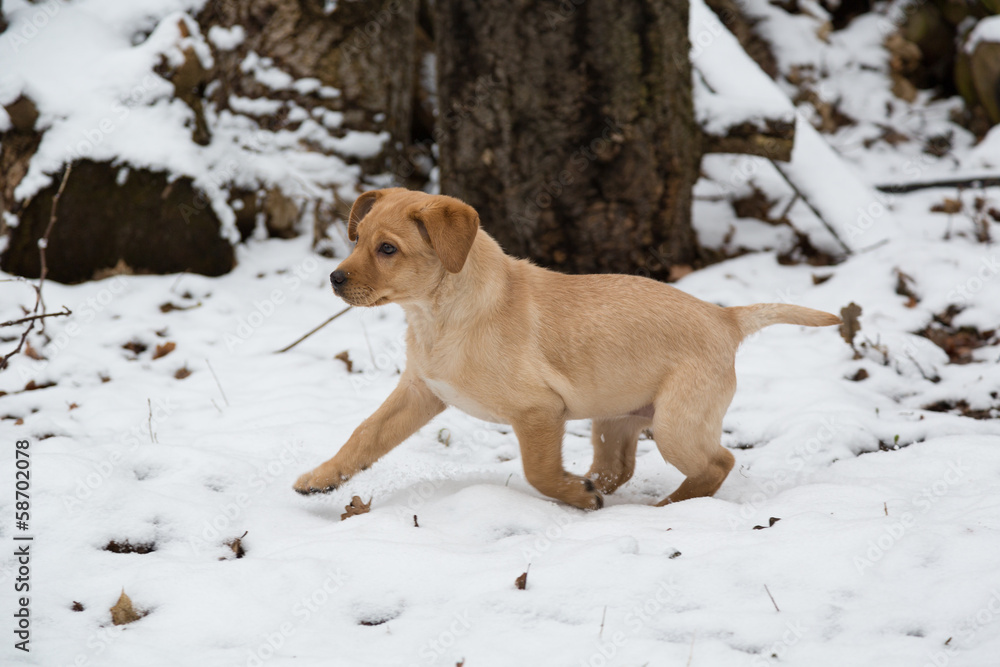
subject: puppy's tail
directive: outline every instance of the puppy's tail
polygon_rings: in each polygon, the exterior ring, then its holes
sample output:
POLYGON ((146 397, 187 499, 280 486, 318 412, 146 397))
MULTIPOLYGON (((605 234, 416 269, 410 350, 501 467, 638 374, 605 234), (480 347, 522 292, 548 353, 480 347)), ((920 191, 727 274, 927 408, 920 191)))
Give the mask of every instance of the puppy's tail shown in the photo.
POLYGON ((732 314, 737 324, 742 339, 765 327, 775 324, 794 324, 814 327, 835 325, 841 323, 841 319, 833 314, 818 310, 795 305, 770 303, 761 303, 748 306, 730 307, 726 310, 732 314))

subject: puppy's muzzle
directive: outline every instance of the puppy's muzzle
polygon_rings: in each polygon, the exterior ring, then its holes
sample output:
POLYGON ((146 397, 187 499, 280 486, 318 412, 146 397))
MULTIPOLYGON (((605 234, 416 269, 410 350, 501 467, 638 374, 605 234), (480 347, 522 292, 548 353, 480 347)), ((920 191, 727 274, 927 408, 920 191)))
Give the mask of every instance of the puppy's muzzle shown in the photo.
POLYGON ((330 275, 330 279, 334 292, 338 295, 340 295, 347 280, 347 274, 339 269, 334 271, 330 275))

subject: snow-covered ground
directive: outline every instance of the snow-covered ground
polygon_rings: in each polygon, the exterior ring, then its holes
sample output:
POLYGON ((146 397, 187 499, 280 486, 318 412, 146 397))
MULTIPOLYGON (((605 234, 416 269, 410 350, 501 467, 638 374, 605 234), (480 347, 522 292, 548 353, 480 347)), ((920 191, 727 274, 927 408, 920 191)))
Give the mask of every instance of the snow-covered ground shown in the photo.
MULTIPOLYGON (((747 340, 738 357, 739 389, 725 421, 724 444, 734 450, 738 465, 715 497, 652 508, 682 480, 647 440, 640 443, 636 475, 597 512, 584 512, 552 502, 526 484, 513 433, 450 409, 373 467, 328 496, 301 497, 290 489, 297 476, 330 456, 391 391, 405 362, 403 313, 396 306, 349 312, 287 353, 274 353, 343 307, 330 293, 327 276, 339 261, 311 253, 308 239, 252 241, 238 249, 239 265, 229 276, 121 276, 75 286, 45 284, 49 311, 68 305, 74 316, 47 320, 48 344, 31 337, 43 360, 19 354, 0 378, 0 585, 2 591, 0 664, 257 666, 400 665, 692 666, 767 665, 989 666, 1000 664, 1000 351, 995 343, 966 352, 972 363, 957 364, 918 331, 957 304, 952 326, 987 331, 1000 326, 1000 251, 975 237, 976 197, 1000 209, 1000 190, 928 190, 873 200, 865 212, 886 239, 834 266, 782 265, 776 256, 795 242, 790 228, 737 217, 715 194, 746 195, 755 184, 786 207, 792 197, 769 163, 754 158, 707 157, 694 217, 706 245, 754 251, 688 275, 677 286, 724 306, 783 300, 837 312, 852 301, 864 309, 854 351, 834 330, 775 326, 747 340), (15 535, 31 535, 31 653, 14 650, 15 535), (30 442, 30 529, 15 530, 15 442, 30 442), (123 589, 146 616, 127 626, 112 626, 109 610, 123 589), (371 512, 340 521, 353 495, 371 501, 371 512), (931 213, 947 196, 962 200, 962 213, 931 213), (141 548, 149 553, 113 553, 111 543, 141 548), (992 414, 992 420, 959 416, 961 410, 992 414), (242 535, 243 558, 226 545, 242 535), (952 413, 925 409, 962 403, 952 413), (514 585, 527 570, 526 589, 514 585)), ((895 146, 862 140, 877 134, 888 86, 873 17, 791 54, 778 53, 783 68, 807 51, 831 66, 823 84, 859 122, 826 138, 846 156, 865 185, 988 170, 1000 137, 997 130, 978 146, 946 117, 947 102, 896 103, 895 113, 917 116, 912 141, 895 146), (943 128, 954 131, 955 151, 941 159, 923 154, 921 140, 943 128)), ((577 473, 590 467, 589 423, 572 422, 565 443, 566 467, 577 473)), ((4 282, 0 322, 21 317, 35 292, 25 283, 4 282)), ((810 215, 800 200, 788 212, 793 223, 810 215)), ((193 3, 158 3, 164 15, 193 3)), ((6 73, 7 93, 25 77, 6 73)), ((1000 226, 986 217, 995 239, 1000 226)))

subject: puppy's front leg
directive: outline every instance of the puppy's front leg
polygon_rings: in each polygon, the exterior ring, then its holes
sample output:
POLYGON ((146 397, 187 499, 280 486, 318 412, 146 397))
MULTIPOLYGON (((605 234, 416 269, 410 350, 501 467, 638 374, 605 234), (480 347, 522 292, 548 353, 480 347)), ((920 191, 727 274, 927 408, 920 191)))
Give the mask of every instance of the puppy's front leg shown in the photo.
POLYGON ((526 479, 538 490, 548 496, 582 509, 600 509, 603 505, 603 497, 591 480, 566 472, 563 467, 561 454, 565 423, 562 414, 554 414, 538 409, 520 415, 511 423, 518 438, 526 479))
POLYGON ((396 388, 374 414, 363 422, 335 456, 310 472, 302 475, 294 485, 295 490, 303 494, 318 493, 331 491, 358 472, 368 467, 445 409, 446 405, 434 394, 420 378, 404 371, 396 388))

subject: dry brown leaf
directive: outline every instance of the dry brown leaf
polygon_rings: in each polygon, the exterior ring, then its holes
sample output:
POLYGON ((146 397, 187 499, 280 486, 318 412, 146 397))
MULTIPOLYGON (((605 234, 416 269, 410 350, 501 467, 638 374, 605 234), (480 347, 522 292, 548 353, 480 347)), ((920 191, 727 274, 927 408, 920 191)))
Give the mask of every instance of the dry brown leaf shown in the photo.
POLYGON ((43 360, 46 358, 34 348, 29 341, 25 340, 24 354, 30 358, 36 360, 43 360))
POLYGON ((840 313, 842 321, 840 328, 840 333, 843 339, 853 348, 853 341, 856 334, 861 328, 858 319, 862 312, 862 308, 853 302, 847 306, 842 308, 840 313))
POLYGON ((672 281, 676 281, 693 272, 693 267, 689 265, 681 264, 670 265, 668 280, 672 281))
POLYGON ((516 578, 515 585, 518 590, 525 590, 527 581, 528 572, 526 571, 516 578))
POLYGON ((80 406, 76 403, 74 402, 69 404, 69 408, 67 409, 72 410, 76 409, 80 406))
POLYGON ((141 342, 142 341, 134 340, 123 345, 122 347, 127 350, 138 356, 148 348, 148 346, 141 342))
POLYGON ((366 503, 363 502, 359 496, 354 496, 349 505, 345 506, 345 513, 341 514, 341 521, 345 520, 350 517, 367 513, 370 511, 371 499, 366 503))
POLYGON ((186 366, 179 369, 175 372, 174 377, 179 380, 185 379, 193 373, 186 366))
POLYGON ((77 601, 74 601, 71 607, 71 610, 75 612, 81 612, 85 610, 85 608, 83 604, 77 601))
POLYGON ((349 354, 347 350, 346 350, 334 356, 334 358, 341 361, 346 365, 348 374, 349 373, 353 372, 353 361, 349 358, 349 354))
POLYGON ((115 605, 110 610, 112 617, 113 625, 124 625, 140 619, 142 615, 134 609, 132 601, 126 594, 123 589, 119 599, 115 605))
POLYGON ((15 425, 19 426, 24 424, 24 422, 23 418, 19 418, 14 421, 15 425))
POLYGON ((155 360, 165 356, 171 353, 176 348, 176 344, 173 342, 168 342, 156 346, 153 358, 155 360))
POLYGON ((963 207, 961 201, 957 199, 945 198, 942 203, 933 205, 930 210, 933 212, 937 212, 951 214, 960 213, 963 207))
POLYGON ((236 559, 240 559, 243 558, 246 552, 242 545, 242 539, 249 533, 246 530, 242 535, 226 543, 226 545, 230 547, 234 554, 236 559))

